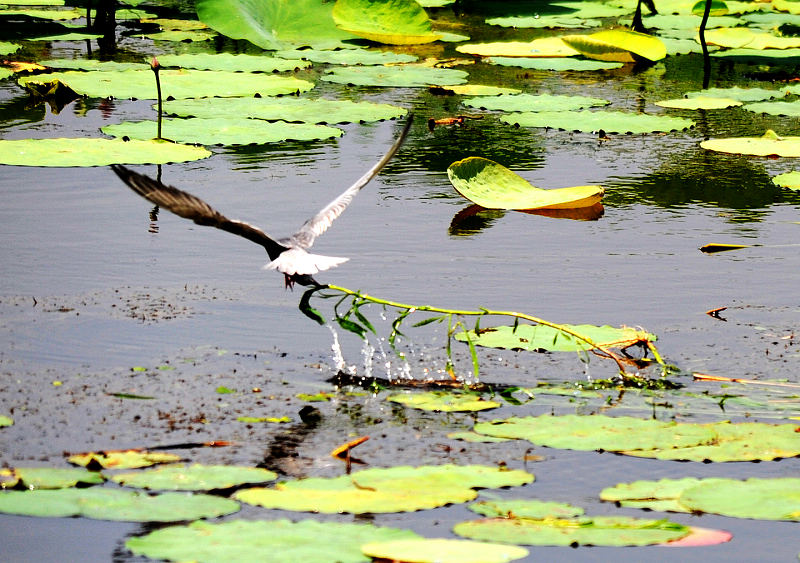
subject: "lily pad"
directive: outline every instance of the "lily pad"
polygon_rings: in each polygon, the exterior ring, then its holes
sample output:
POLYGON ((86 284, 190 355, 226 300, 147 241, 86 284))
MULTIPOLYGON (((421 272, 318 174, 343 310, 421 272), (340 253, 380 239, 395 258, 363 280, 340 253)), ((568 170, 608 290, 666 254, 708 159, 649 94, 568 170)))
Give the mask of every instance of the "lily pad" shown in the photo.
POLYGON ((502 42, 467 44, 457 46, 456 51, 467 54, 471 54, 484 57, 570 57, 581 53, 568 45, 558 37, 538 38, 529 42, 502 42))
MULTIPOLYGON (((257 119, 241 118, 190 118, 186 119, 164 119, 162 126, 162 135, 178 142, 211 145, 237 145, 273 143, 288 140, 322 140, 341 136, 344 132, 337 128, 319 125, 301 123, 269 122, 257 119)), ((126 136, 133 139, 148 139, 155 136, 157 124, 153 120, 140 122, 126 122, 106 126, 100 129, 108 135, 119 137, 126 136)))
POLYGON ((661 448, 665 450, 711 443, 717 434, 707 426, 627 417, 610 417, 602 415, 572 415, 558 416, 544 415, 536 417, 513 417, 508 419, 477 423, 474 428, 475 432, 497 437, 525 439, 537 445, 556 448, 615 451, 661 448))
POLYGON ((8 416, 2 415, 0 415, 0 427, 10 426, 14 424, 14 422, 12 418, 8 416))
MULTIPOLYGON (((197 70, 162 70, 160 74, 163 94, 176 99, 186 98, 251 96, 258 94, 265 96, 292 94, 309 90, 313 87, 313 83, 295 78, 260 74, 197 70)), ((31 82, 38 83, 58 80, 79 94, 91 97, 105 97, 147 99, 157 99, 157 94, 153 74, 151 70, 131 70, 94 72, 66 71, 19 78, 17 82, 23 85, 31 82)))
POLYGON ((185 526, 174 526, 154 531, 143 536, 130 538, 126 542, 126 547, 136 555, 153 559, 219 561, 301 561, 305 563, 327 563, 331 561, 346 563, 368 563, 369 559, 362 554, 360 545, 370 542, 419 538, 413 531, 364 524, 329 522, 319 522, 308 520, 297 522, 282 520, 234 520, 215 524, 201 521, 193 522, 185 526))
POLYGON ((626 517, 579 517, 577 518, 552 518, 544 519, 514 518, 497 518, 463 522, 456 525, 453 530, 458 535, 475 539, 530 545, 545 545, 566 546, 585 545, 608 546, 634 546, 662 544, 688 536, 691 530, 686 526, 666 520, 639 519, 626 517))
POLYGON ((234 39, 245 39, 264 49, 285 49, 290 47, 311 45, 322 48, 331 48, 342 45, 342 41, 355 38, 355 36, 337 28, 332 16, 332 11, 335 3, 321 0, 261 0, 257 2, 246 0, 197 0, 196 7, 198 17, 201 21, 221 34, 234 39))
POLYGON ((760 102, 748 104, 744 106, 744 109, 753 112, 772 115, 797 117, 800 116, 800 101, 788 102, 760 102))
POLYGON ((498 407, 502 405, 496 401, 484 400, 478 395, 438 391, 396 394, 388 396, 386 400, 402 404, 406 406, 422 410, 445 412, 470 412, 486 410, 498 407))
POLYGON ((43 468, 26 468, 0 469, 0 488, 4 489, 16 486, 21 483, 26 488, 31 490, 38 489, 55 489, 72 487, 78 484, 98 484, 103 483, 103 477, 97 472, 74 468, 43 468))
POLYGON ((541 94, 537 95, 529 94, 518 94, 514 95, 487 96, 468 98, 462 101, 464 105, 483 109, 515 112, 534 111, 556 111, 575 110, 590 107, 603 106, 609 104, 609 100, 580 96, 541 94))
POLYGON ((772 177, 773 184, 794 190, 800 190, 800 172, 796 171, 790 171, 792 172, 783 173, 772 177))
POLYGON ((422 539, 395 540, 380 542, 372 542, 362 545, 362 552, 371 557, 383 560, 400 561, 411 563, 501 563, 525 557, 529 554, 528 550, 515 546, 465 540, 420 538, 422 539))
POLYGON ((10 42, 0 41, 0 55, 5 56, 13 53, 17 51, 21 46, 18 44, 10 42))
POLYGON ((146 471, 116 474, 111 476, 111 480, 124 486, 157 490, 187 490, 196 491, 220 489, 225 489, 244 484, 269 482, 277 478, 277 474, 268 470, 254 467, 227 466, 223 465, 209 466, 194 464, 190 466, 185 466, 181 464, 162 467, 146 471))
POLYGON ((493 161, 479 157, 469 157, 451 164, 448 170, 448 176, 452 184, 460 194, 474 203, 490 209, 556 209, 584 207, 593 205, 599 201, 603 194, 603 188, 599 186, 580 186, 548 190, 536 188, 514 172, 493 161))
POLYGON ((12 9, 6 8, 0 10, 0 16, 25 16, 30 18, 51 20, 56 21, 74 20, 83 17, 84 12, 77 8, 62 10, 56 9, 52 10, 46 9, 12 9))
POLYGON ((363 86, 399 87, 413 87, 446 86, 466 83, 468 74, 461 70, 438 68, 415 64, 408 65, 355 67, 344 67, 334 68, 331 73, 320 76, 322 80, 342 84, 349 84, 363 86))
POLYGON ((615 502, 624 507, 646 509, 658 511, 683 512, 691 512, 688 508, 679 503, 679 499, 683 492, 700 484, 706 483, 713 486, 716 482, 723 482, 727 480, 714 478, 704 479, 689 477, 680 479, 662 479, 658 481, 649 481, 645 480, 619 484, 614 486, 603 489, 600 493, 601 500, 615 502))
POLYGON ((764 49, 783 49, 800 47, 800 38, 796 37, 777 36, 770 33, 751 30, 745 27, 732 27, 707 30, 705 36, 707 43, 724 47, 733 48, 764 49))
POLYGON ((705 97, 697 96, 699 97, 671 99, 656 101, 655 104, 662 107, 681 109, 689 109, 693 110, 700 109, 706 110, 721 109, 732 107, 741 106, 743 102, 729 98, 723 98, 705 97))
POLYGON ((476 497, 475 487, 497 487, 521 485, 533 481, 533 475, 523 471, 511 471, 491 467, 443 465, 438 466, 375 468, 332 479, 315 478, 279 483, 274 489, 254 488, 239 491, 233 495, 237 500, 270 508, 289 510, 330 513, 384 513, 414 511, 469 501, 476 497))
POLYGON ((510 27, 526 29, 531 28, 535 28, 539 29, 544 28, 571 28, 575 29, 580 28, 592 28, 602 26, 602 21, 595 19, 578 18, 567 15, 549 15, 541 16, 537 15, 535 16, 511 16, 490 18, 486 20, 485 24, 506 27, 510 27))
POLYGON ((353 34, 379 43, 405 45, 430 43, 440 38, 431 30, 431 22, 423 7, 414 0, 386 0, 379 2, 372 0, 337 0, 332 12, 333 19, 339 28, 353 34))
POLYGON ((546 112, 530 112, 516 113, 501 117, 501 121, 514 125, 526 127, 548 127, 571 131, 594 132, 601 130, 611 133, 618 133, 637 134, 655 132, 665 132, 683 130, 694 127, 695 123, 690 119, 660 115, 653 115, 615 111, 597 111, 583 110, 581 111, 546 112))
POLYGON ((312 49, 278 50, 274 56, 289 59, 300 59, 318 63, 349 65, 377 65, 407 63, 418 61, 418 56, 409 54, 361 49, 320 50, 312 49))
POLYGON ((473 503, 467 506, 472 511, 487 517, 520 518, 528 518, 540 520, 551 518, 567 518, 584 515, 585 510, 580 507, 564 503, 537 500, 532 499, 518 500, 486 500, 473 503))
POLYGON ((609 70, 624 67, 624 63, 581 59, 570 57, 545 57, 533 58, 511 57, 489 57, 486 62, 502 66, 514 66, 534 70, 571 71, 586 71, 609 70))
POLYGON ((465 84, 461 85, 457 85, 447 86, 444 90, 452 91, 454 94, 470 96, 495 96, 505 94, 517 94, 521 93, 521 90, 515 88, 501 87, 489 85, 475 84, 465 84))
POLYGON ((690 98, 702 97, 721 98, 728 98, 744 102, 753 102, 766 100, 774 98, 783 98, 790 92, 789 87, 781 90, 757 88, 728 87, 730 88, 711 88, 703 90, 686 92, 685 97, 690 98))
POLYGON ((691 511, 712 513, 741 518, 800 521, 800 478, 753 478, 744 481, 715 479, 713 483, 703 483, 683 491, 679 498, 679 502, 691 511))
POLYGON ((106 71, 119 71, 133 69, 148 69, 149 67, 146 63, 103 61, 95 59, 45 59, 37 62, 44 67, 82 70, 87 71, 91 70, 106 71))
POLYGON ((398 118, 406 114, 407 110, 397 106, 367 102, 355 102, 347 100, 310 99, 291 97, 277 99, 269 98, 216 98, 196 100, 177 100, 164 103, 164 110, 167 114, 205 118, 238 116, 268 120, 280 120, 288 122, 325 123, 331 124, 369 122, 398 118))
POLYGON ((280 72, 308 68, 311 63, 297 59, 280 58, 262 55, 261 56, 241 54, 221 53, 201 54, 161 55, 157 59, 162 67, 175 67, 208 70, 238 72, 280 72))
POLYGON ((711 139, 700 142, 700 146, 705 149, 720 152, 738 154, 744 154, 760 156, 769 156, 796 157, 800 156, 800 137, 780 137, 773 130, 768 130, 762 137, 745 137, 721 139, 711 139))
POLYGON ((561 36, 562 41, 588 58, 605 61, 621 62, 626 63, 635 61, 634 55, 651 61, 657 61, 666 57, 666 48, 663 42, 656 37, 646 34, 628 30, 615 29, 601 31, 588 35, 577 35, 561 36))
POLYGON ((745 61, 752 60, 758 62, 766 62, 772 59, 787 59, 800 58, 800 48, 778 49, 761 49, 740 48, 736 49, 729 49, 712 52, 710 56, 717 57, 730 58, 745 61))
POLYGON ((85 467, 111 469, 131 469, 150 466, 161 463, 173 463, 181 459, 179 455, 162 452, 151 452, 139 450, 121 450, 123 451, 93 452, 76 454, 69 457, 68 461, 73 464, 85 467))
POLYGON ((154 140, 125 142, 117 139, 93 138, 57 138, 45 139, 0 140, 0 164, 28 166, 69 167, 103 166, 116 163, 129 164, 162 164, 172 162, 183 162, 204 159, 212 154, 205 148, 154 140))
POLYGON ((232 500, 208 495, 177 493, 166 493, 154 496, 134 491, 125 491, 100 487, 94 487, 83 489, 68 488, 64 489, 24 491, 9 491, 0 493, 0 513, 45 517, 58 517, 81 516, 95 519, 138 522, 171 522, 221 516, 239 511, 239 504, 232 500))

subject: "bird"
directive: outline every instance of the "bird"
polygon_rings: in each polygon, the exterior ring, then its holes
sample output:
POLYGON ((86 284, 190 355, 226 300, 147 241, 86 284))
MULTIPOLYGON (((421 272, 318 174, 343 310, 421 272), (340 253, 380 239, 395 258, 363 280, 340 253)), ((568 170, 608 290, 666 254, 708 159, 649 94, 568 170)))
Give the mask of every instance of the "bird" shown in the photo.
POLYGON ((201 199, 189 193, 133 171, 116 163, 110 167, 124 183, 141 196, 160 207, 203 226, 211 226, 245 238, 264 247, 270 260, 263 268, 284 273, 286 288, 292 289, 295 283, 305 286, 325 287, 314 279, 313 274, 338 266, 350 258, 317 255, 308 252, 318 236, 324 233, 349 205, 355 196, 388 162, 400 148, 409 132, 413 119, 413 114, 409 114, 403 129, 386 154, 371 168, 336 198, 309 219, 291 236, 275 240, 259 228, 245 222, 229 219, 201 199))

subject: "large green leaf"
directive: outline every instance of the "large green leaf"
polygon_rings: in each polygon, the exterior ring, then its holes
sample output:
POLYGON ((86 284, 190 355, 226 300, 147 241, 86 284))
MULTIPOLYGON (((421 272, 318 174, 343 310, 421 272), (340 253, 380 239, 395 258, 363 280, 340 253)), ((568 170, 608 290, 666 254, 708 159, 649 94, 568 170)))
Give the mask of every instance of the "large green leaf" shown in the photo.
POLYGON ((708 150, 727 153, 765 156, 800 157, 800 137, 780 137, 773 130, 768 130, 762 137, 746 137, 719 139, 711 139, 700 142, 700 146, 708 150))
POLYGON ((31 490, 38 489, 56 489, 76 486, 78 483, 87 484, 99 484, 103 482, 103 477, 97 472, 74 468, 26 468, 0 469, 0 488, 4 489, 17 486, 21 483, 26 488, 31 490))
POLYGON ((280 58, 264 55, 256 55, 221 53, 202 53, 204 54, 159 55, 158 60, 162 67, 175 67, 208 70, 240 72, 273 72, 288 71, 310 67, 310 62, 284 57, 280 58))
POLYGON ((525 557, 530 553, 526 549, 516 546, 474 541, 449 539, 433 539, 423 538, 419 539, 396 540, 379 542, 371 542, 363 545, 362 550, 366 555, 383 560, 424 563, 428 562, 445 563, 502 563, 525 557))
POLYGON ((681 98, 656 101, 655 104, 659 106, 677 109, 701 109, 705 110, 718 109, 723 109, 731 107, 741 106, 743 102, 729 98, 703 97, 699 96, 690 98, 681 98))
POLYGON ((478 433, 507 438, 525 439, 537 445, 559 448, 582 450, 598 450, 615 451, 660 448, 665 449, 692 446, 711 443, 717 435, 712 429, 697 424, 686 424, 628 417, 610 417, 602 415, 571 415, 559 416, 543 415, 536 417, 513 417, 508 419, 477 423, 473 429, 478 433))
MULTIPOLYGON (((188 98, 246 96, 260 95, 265 96, 292 94, 309 90, 315 86, 310 82, 291 77, 239 72, 192 70, 161 70, 160 74, 163 96, 177 99, 188 98)), ((23 85, 30 83, 43 83, 58 80, 79 94, 91 97, 104 97, 150 99, 157 99, 157 92, 153 72, 147 69, 136 70, 81 72, 83 71, 66 71, 19 78, 18 82, 23 85)))
MULTIPOLYGON (((500 326, 483 329, 477 334, 473 331, 468 331, 468 336, 463 333, 457 333, 455 338, 461 341, 471 340, 474 344, 492 348, 557 351, 576 351, 593 349, 588 343, 558 329, 544 325, 520 324, 516 326, 500 326)), ((589 339, 598 346, 613 348, 624 348, 640 342, 655 339, 654 335, 629 327, 618 328, 607 325, 602 326, 588 325, 562 325, 567 329, 589 339)))
POLYGON ((601 31, 588 35, 577 35, 561 36, 562 41, 588 58, 606 61, 623 62, 635 62, 633 55, 652 61, 663 59, 666 55, 666 48, 663 42, 656 37, 634 31, 619 29, 601 31))
POLYGON ((679 499, 684 491, 704 483, 712 485, 726 480, 713 478, 707 479, 689 477, 680 479, 662 479, 658 481, 649 481, 645 480, 619 484, 602 490, 599 495, 602 501, 615 502, 624 507, 661 511, 682 512, 691 512, 688 508, 679 503, 679 499))
POLYGON ((502 405, 495 401, 483 400, 480 395, 441 391, 428 391, 426 392, 413 392, 389 395, 386 400, 402 404, 406 406, 422 410, 445 412, 471 412, 492 409, 502 405))
POLYGON ((436 41, 440 37, 431 30, 431 22, 425 10, 414 0, 337 0, 332 12, 333 19, 339 28, 353 34, 379 43, 394 44, 421 44, 436 41))
POLYGON ((600 201, 603 194, 603 188, 599 186, 583 186, 546 190, 534 187, 523 178, 505 167, 493 161, 479 157, 469 157, 451 164, 448 170, 448 176, 452 184, 460 194, 474 203, 486 208, 497 209, 559 209, 591 206, 600 201))
POLYGON ((800 478, 754 478, 743 481, 714 479, 711 483, 705 482, 683 491, 679 498, 680 503, 691 511, 716 513, 731 517, 776 520, 785 520, 800 521, 800 478))
POLYGON ((217 98, 193 100, 177 100, 164 103, 164 111, 169 114, 204 118, 221 117, 247 117, 268 120, 280 120, 288 122, 326 123, 326 124, 369 122, 397 118, 406 114, 407 110, 397 106, 367 102, 357 102, 345 100, 311 99, 291 97, 269 98, 217 98))
POLYGON ((0 55, 9 55, 17 51, 20 47, 20 45, 15 43, 10 42, 0 41, 0 55))
POLYGON ((766 100, 774 98, 783 98, 790 92, 790 88, 786 87, 782 89, 746 88, 736 86, 725 88, 710 88, 703 90, 686 92, 685 96, 689 98, 703 97, 720 98, 727 98, 737 100, 743 102, 753 102, 766 100))
POLYGON ((355 67, 342 67, 333 69, 331 73, 321 76, 322 80, 343 84, 366 86, 397 87, 415 87, 444 86, 462 84, 466 83, 468 74, 464 71, 445 68, 435 68, 423 65, 409 64, 407 65, 355 67))
POLYGON ((545 15, 543 16, 535 15, 533 16, 511 16, 490 18, 486 19, 486 24, 504 27, 524 28, 570 28, 574 29, 599 27, 602 23, 600 20, 592 19, 578 18, 567 15, 545 15))
POLYGON ((748 104, 744 106, 744 109, 753 112, 772 115, 797 117, 800 116, 800 101, 795 101, 791 102, 760 102, 748 104))
POLYGON ((568 45, 558 37, 538 38, 529 42, 518 42, 520 41, 467 44, 457 46, 456 51, 463 53, 476 55, 484 57, 571 57, 580 53, 568 45))
POLYGON ((468 505, 469 509, 479 514, 490 517, 528 518, 541 520, 551 518, 567 518, 584 515, 584 509, 570 504, 530 499, 518 500, 483 500, 468 505))
POLYGON ((73 464, 85 467, 112 469, 130 469, 146 467, 161 463, 173 463, 181 460, 181 456, 165 452, 151 452, 144 450, 120 450, 105 452, 91 452, 75 454, 69 457, 68 461, 73 464))
POLYGON ((653 115, 615 111, 597 111, 583 110, 581 111, 546 112, 527 112, 511 114, 500 119, 507 123, 527 127, 548 127, 572 131, 593 132, 603 130, 608 133, 621 133, 634 134, 683 130, 694 127, 695 123, 691 120, 683 118, 661 115, 653 115))
POLYGON ((253 483, 262 483, 274 480, 278 475, 262 468, 218 465, 219 466, 209 466, 198 464, 187 466, 181 464, 167 466, 145 471, 115 474, 111 478, 114 482, 130 487, 160 490, 193 490, 197 491, 229 488, 239 485, 253 483))
MULTIPOLYGON (((236 145, 272 143, 287 140, 322 140, 341 136, 344 131, 332 127, 304 123, 268 122, 259 119, 239 118, 190 118, 186 119, 167 119, 163 121, 162 130, 163 136, 179 142, 212 145, 236 145)), ((156 135, 157 125, 153 120, 141 122, 125 122, 100 128, 104 133, 118 137, 126 136, 135 139, 150 139, 156 135)))
POLYGON ((487 57, 486 61, 492 64, 503 66, 515 66, 528 69, 537 70, 568 71, 586 71, 609 70, 622 67, 625 63, 591 60, 572 57, 540 57, 534 58, 512 57, 495 57, 487 57))
POLYGON ((499 110, 512 112, 537 111, 556 111, 575 110, 590 107, 609 105, 609 100, 580 96, 541 94, 536 95, 523 93, 514 95, 484 96, 464 99, 462 103, 467 106, 491 110, 499 110))
POLYGON ((174 526, 157 530, 143 536, 128 539, 125 546, 135 554, 151 558, 184 561, 255 561, 266 563, 327 563, 334 561, 345 563, 367 563, 371 560, 362 554, 360 545, 370 542, 419 538, 413 531, 362 524, 305 520, 298 522, 282 520, 235 520, 214 524, 200 521, 184 526, 174 526))
POLYGON ((309 45, 327 48, 341 46, 342 41, 354 38, 355 36, 337 28, 332 17, 332 9, 336 3, 323 0, 197 0, 196 7, 198 17, 201 21, 225 36, 235 39, 245 39, 256 45, 265 49, 278 49, 309 45))
MULTIPOLYGON (((118 139, 92 138, 0 140, 0 164, 31 166, 68 167, 102 166, 116 163, 129 164, 162 164, 172 162, 182 162, 202 159, 212 155, 209 151, 202 147, 184 145, 163 141, 147 140, 126 142, 118 139)), ((155 129, 151 129, 149 137, 153 138, 155 129)))
POLYGON ((788 188, 793 190, 800 191, 800 172, 796 171, 792 171, 776 175, 772 179, 773 183, 779 186, 788 188))
POLYGON ((290 59, 301 59, 319 63, 350 65, 378 65, 414 62, 418 60, 418 56, 402 53, 396 53, 389 51, 382 51, 361 49, 320 50, 313 49, 293 49, 277 51, 274 56, 290 59))
POLYGON ((710 44, 731 48, 766 49, 784 49, 800 47, 800 38, 796 37, 787 37, 779 36, 768 33, 756 31, 743 27, 733 27, 709 30, 705 32, 706 41, 710 44))
POLYGON ((0 493, 0 513, 47 517, 82 516, 95 519, 142 522, 171 522, 224 515, 239 511, 239 504, 232 500, 208 495, 188 495, 184 493, 166 493, 154 496, 134 491, 125 491, 100 487, 94 487, 85 489, 68 489, 21 491, 11 491, 0 493))

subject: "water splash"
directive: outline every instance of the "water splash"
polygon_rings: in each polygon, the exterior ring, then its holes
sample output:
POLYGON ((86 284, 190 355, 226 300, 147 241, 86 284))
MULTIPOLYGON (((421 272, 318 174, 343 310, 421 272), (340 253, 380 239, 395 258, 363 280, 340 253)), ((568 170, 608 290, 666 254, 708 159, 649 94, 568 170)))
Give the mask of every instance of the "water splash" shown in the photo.
POLYGON ((332 359, 336 370, 339 371, 345 371, 346 366, 338 337, 338 333, 332 325, 326 324, 331 332, 333 341, 331 347, 333 355, 332 359))

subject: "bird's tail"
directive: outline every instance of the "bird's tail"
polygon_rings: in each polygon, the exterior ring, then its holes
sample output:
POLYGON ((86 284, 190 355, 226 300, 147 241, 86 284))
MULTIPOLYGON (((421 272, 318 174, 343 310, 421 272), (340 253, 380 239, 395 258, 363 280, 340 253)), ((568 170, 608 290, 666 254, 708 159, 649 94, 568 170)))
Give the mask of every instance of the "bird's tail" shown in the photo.
POLYGON ((300 248, 294 247, 282 253, 274 260, 265 265, 262 269, 276 270, 288 275, 312 275, 339 265, 350 259, 346 258, 311 254, 300 248))

